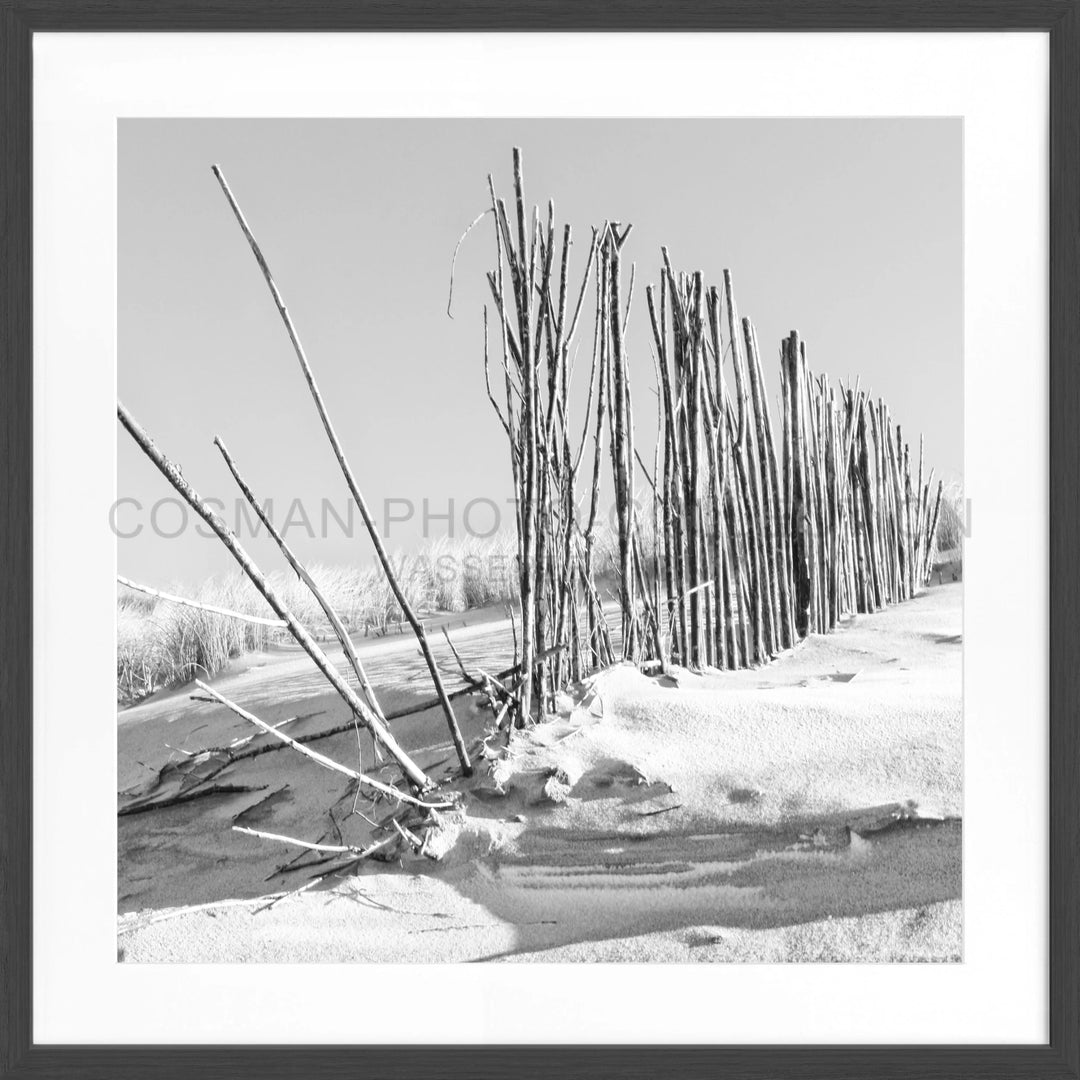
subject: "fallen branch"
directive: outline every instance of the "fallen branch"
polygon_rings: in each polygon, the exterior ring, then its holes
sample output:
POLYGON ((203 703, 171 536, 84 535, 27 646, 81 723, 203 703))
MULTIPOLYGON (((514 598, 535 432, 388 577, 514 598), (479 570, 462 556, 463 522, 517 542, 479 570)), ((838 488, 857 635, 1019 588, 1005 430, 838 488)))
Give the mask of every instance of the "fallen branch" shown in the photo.
POLYGON ((250 785, 226 783, 207 785, 207 780, 203 780, 181 794, 163 799, 157 799, 152 796, 129 803, 118 810, 117 816, 126 816, 173 807, 212 795, 235 794, 244 794, 264 790, 267 785, 250 785))
POLYGON ((496 718, 494 728, 494 735, 502 730, 503 725, 513 701, 509 698, 503 705, 501 710, 496 718))
POLYGON ((295 869, 309 869, 314 865, 318 865, 330 861, 343 854, 353 856, 343 863, 331 868, 321 875, 297 889, 270 897, 270 902, 259 908, 255 912, 266 910, 282 900, 298 894, 312 887, 322 881, 332 873, 338 873, 354 866, 384 848, 397 841, 398 837, 393 834, 362 849, 345 845, 328 845, 316 844, 281 835, 234 826, 234 831, 246 833, 255 837, 295 845, 311 850, 323 851, 329 853, 325 859, 295 869))
POLYGON ((475 681, 466 668, 462 659, 450 637, 447 627, 444 625, 442 628, 443 635, 456 661, 464 679, 470 682, 475 681))
POLYGON ((287 628, 287 623, 280 619, 272 619, 239 612, 173 595, 135 582, 117 574, 117 581, 126 587, 168 602, 236 619, 258 625, 279 628, 287 628))
MULTIPOLYGON (((262 839, 277 841, 301 847, 310 850, 325 852, 362 855, 374 848, 364 849, 350 845, 330 845, 306 841, 278 834, 255 830, 247 827, 234 825, 231 830, 262 839)), ((378 843, 375 847, 385 846, 393 837, 389 837, 378 843)))
POLYGON ((405 828, 395 819, 391 819, 391 823, 397 832, 415 852, 419 853, 423 847, 423 842, 413 833, 409 830, 405 828))
POLYGON ((311 889, 323 881, 326 875, 322 875, 311 880, 291 892, 273 898, 263 905, 255 909, 252 914, 257 915, 272 908, 277 904, 283 901, 299 895, 311 889))
POLYGON ((682 808, 682 803, 670 806, 641 812, 639 816, 650 817, 659 815, 674 811, 682 808))
MULTIPOLYGON (((274 741, 234 754, 229 747, 213 747, 199 752, 221 752, 229 755, 228 764, 250 759, 286 748, 290 743, 274 741)), ((354 730, 355 723, 351 720, 319 731, 298 736, 291 743, 306 744, 333 737, 354 730)), ((388 722, 400 719, 440 707, 441 703, 438 698, 428 698, 385 714, 388 722)), ((455 699, 485 690, 483 682, 477 681, 450 692, 448 697, 455 699)), ((498 674, 497 679, 504 680, 518 674, 521 665, 516 664, 498 674)), ((216 701, 213 696, 192 694, 189 699, 210 702, 216 701)), ((310 713, 296 719, 306 719, 319 713, 310 713)), ((433 770, 436 765, 429 765, 433 770)))
POLYGON ((221 900, 164 910, 145 918, 137 917, 117 927, 117 935, 120 936, 144 929, 158 923, 204 911, 250 906, 272 898, 284 898, 288 892, 244 899, 233 899, 221 900))
POLYGON ((436 804, 426 803, 391 786, 367 776, 309 748, 243 709, 200 680, 196 680, 196 685, 242 718, 254 724, 266 733, 280 740, 323 767, 340 773, 400 801, 426 809, 451 809, 454 804, 446 802, 436 804))
MULTIPOLYGON (((237 738, 224 749, 226 752, 246 746, 257 737, 255 734, 241 738, 237 738)), ((272 725, 275 730, 297 721, 300 717, 291 717, 272 725)), ((181 752, 188 753, 186 750, 181 752)), ((211 701, 214 699, 206 699, 211 701)))

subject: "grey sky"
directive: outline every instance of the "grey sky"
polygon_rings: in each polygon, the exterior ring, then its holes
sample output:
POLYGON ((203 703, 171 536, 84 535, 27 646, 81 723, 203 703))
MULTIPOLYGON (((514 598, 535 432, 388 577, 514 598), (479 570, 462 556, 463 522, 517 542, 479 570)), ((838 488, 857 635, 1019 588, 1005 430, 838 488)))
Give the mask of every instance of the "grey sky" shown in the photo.
MULTIPOLYGON (((962 310, 961 123, 955 120, 439 120, 124 120, 119 123, 118 395, 203 496, 223 499, 232 518, 235 487, 211 440, 220 433, 256 495, 273 498, 278 524, 295 498, 301 500, 318 534, 321 499, 345 512, 346 492, 267 288, 209 168, 219 162, 275 274, 368 502, 381 520, 386 499, 411 500, 416 516, 389 528, 390 547, 415 548, 423 531, 423 499, 438 514, 454 499, 457 532, 468 500, 487 497, 504 505, 512 490, 504 435, 485 398, 482 365, 482 313, 495 246, 489 218, 466 239, 457 262, 453 321, 445 314, 451 253, 464 227, 487 205, 487 172, 507 198, 511 193, 511 146, 523 147, 527 198, 542 205, 554 197, 557 220, 574 225, 574 267, 583 268, 591 226, 608 218, 635 225, 623 261, 637 263, 637 283, 629 334, 639 445, 651 460, 655 397, 644 284, 657 282, 662 243, 679 269, 702 269, 709 283, 731 268, 740 312, 755 322, 770 388, 778 392, 778 341, 793 328, 804 336, 812 369, 861 383, 885 399, 913 445, 925 433, 927 459, 947 481, 962 472, 962 310)), ((154 534, 148 511, 172 490, 118 426, 118 497, 136 498, 144 508, 123 507, 118 524, 141 535, 118 541, 119 572, 148 583, 192 582, 236 568, 219 543, 196 535, 193 522, 174 540, 154 534)), ((310 539, 295 517, 288 536, 302 558, 333 563, 372 559, 367 538, 347 539, 333 521, 326 539, 310 539)), ((578 383, 587 383, 591 323, 587 306, 579 334, 578 383)), ((262 539, 247 545, 266 568, 281 564, 262 539)), ((160 530, 176 530, 180 512, 168 505, 157 516, 160 530)), ((472 525, 486 531, 492 513, 477 506, 472 525)), ((444 536, 448 522, 432 520, 426 532, 444 536)))

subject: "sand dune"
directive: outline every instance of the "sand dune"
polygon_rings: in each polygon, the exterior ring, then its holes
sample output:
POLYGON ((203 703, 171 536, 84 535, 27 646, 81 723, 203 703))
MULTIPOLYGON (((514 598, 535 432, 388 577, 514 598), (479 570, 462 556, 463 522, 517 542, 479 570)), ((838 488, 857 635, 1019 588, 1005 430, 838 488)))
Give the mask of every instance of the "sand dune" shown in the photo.
MULTIPOLYGON (((319 876, 326 863, 232 831, 233 822, 316 841, 363 844, 371 827, 350 812, 354 796, 347 782, 288 751, 263 754, 214 776, 221 790, 167 809, 120 817, 119 948, 127 961, 379 961, 546 960, 589 961, 958 960, 961 954, 962 654, 961 584, 947 584, 880 614, 859 616, 828 637, 814 637, 762 670, 653 678, 621 665, 594 678, 562 717, 514 738, 509 754, 488 760, 472 782, 458 782, 464 808, 442 817, 440 862, 406 856, 402 865, 368 863, 360 873, 327 878, 300 894, 266 904, 319 876)), ((192 752, 252 734, 220 707, 173 694, 121 714, 121 807, 200 788, 192 752)), ((287 730, 311 732, 341 722, 342 705, 311 678, 301 659, 285 654, 258 658, 221 679, 222 691, 273 724, 300 714, 287 730)), ((420 660, 406 642, 375 645, 368 667, 387 708, 427 690, 412 678, 420 660)), ((429 712, 394 723, 396 737, 436 776, 453 765, 439 714, 429 712)), ((507 627, 490 623, 456 637, 468 661, 496 667, 508 659, 507 627)), ((358 740, 350 733, 317 743, 319 750, 355 766, 358 740)), ((467 740, 478 739, 491 716, 462 705, 467 740)), ((370 744, 360 743, 361 765, 371 769, 370 744)))

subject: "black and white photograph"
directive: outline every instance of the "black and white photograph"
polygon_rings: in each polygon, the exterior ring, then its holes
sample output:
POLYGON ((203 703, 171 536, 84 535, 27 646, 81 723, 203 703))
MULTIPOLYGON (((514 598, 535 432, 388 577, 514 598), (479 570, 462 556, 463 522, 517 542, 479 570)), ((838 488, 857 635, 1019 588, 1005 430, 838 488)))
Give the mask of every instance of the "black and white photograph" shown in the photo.
POLYGON ((117 236, 116 618, 117 958, 124 963, 960 963, 964 960, 964 540, 970 524, 964 486, 963 122, 955 117, 860 118, 118 119, 117 236))

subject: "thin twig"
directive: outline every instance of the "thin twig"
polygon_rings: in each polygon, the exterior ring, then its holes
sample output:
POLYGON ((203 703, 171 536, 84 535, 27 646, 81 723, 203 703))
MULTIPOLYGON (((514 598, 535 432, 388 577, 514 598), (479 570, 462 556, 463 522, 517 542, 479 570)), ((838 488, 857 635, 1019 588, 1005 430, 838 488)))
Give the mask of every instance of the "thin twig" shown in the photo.
POLYGON ((487 214, 492 212, 491 207, 481 212, 468 226, 458 240, 453 253, 450 272, 449 289, 447 308, 447 314, 452 320, 453 316, 451 310, 454 285, 454 273, 458 252, 463 242, 474 227, 480 223, 487 214))

